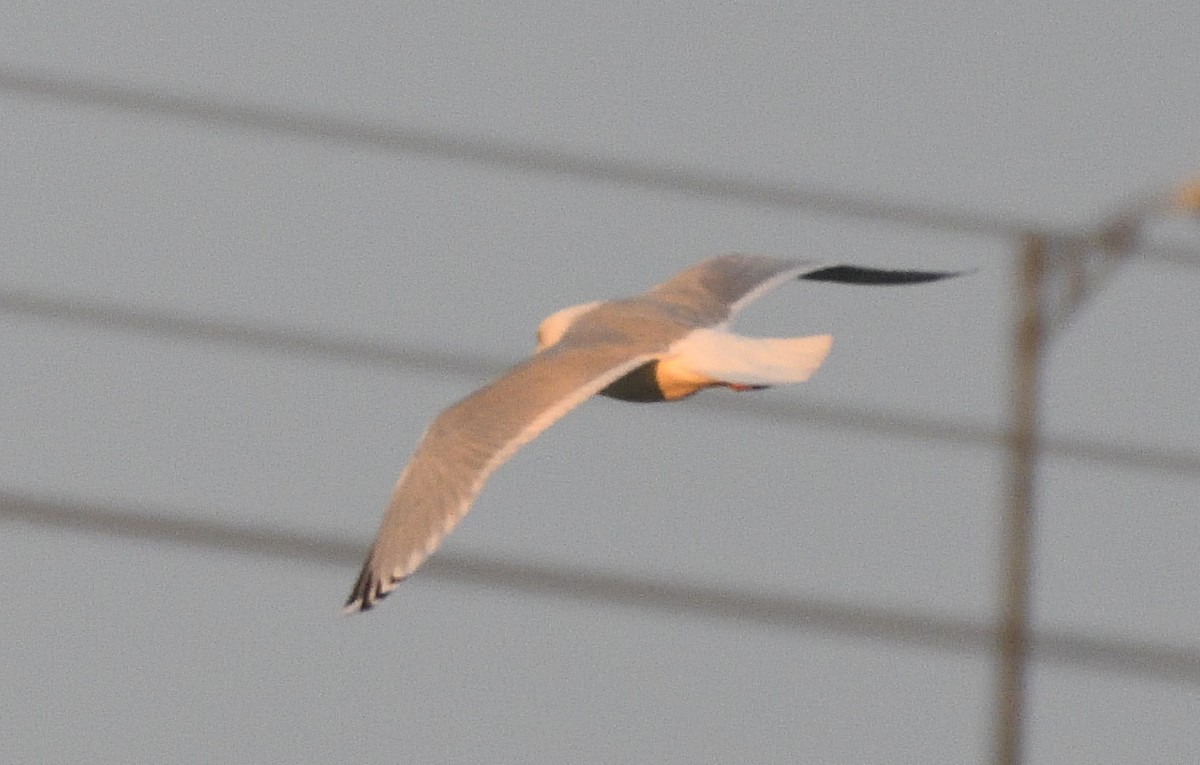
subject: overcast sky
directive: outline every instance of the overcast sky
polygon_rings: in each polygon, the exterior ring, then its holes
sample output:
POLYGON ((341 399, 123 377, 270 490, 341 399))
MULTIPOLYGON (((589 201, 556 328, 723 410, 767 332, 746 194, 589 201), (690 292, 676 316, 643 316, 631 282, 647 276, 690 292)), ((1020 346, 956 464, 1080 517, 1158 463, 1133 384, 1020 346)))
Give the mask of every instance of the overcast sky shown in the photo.
MULTIPOLYGON (((1200 167, 1198 16, 1194 3, 512 4, 360 4, 14 3, 0 29, 0 265, 0 584, 1 759, 7 762, 970 763, 990 758, 994 661, 985 634, 998 611, 1006 456, 995 437, 1006 421, 1016 242, 993 229, 1083 229, 1200 167), (429 564, 369 615, 337 617, 396 476, 430 417, 530 351, 538 320, 564 305, 640 292, 699 259, 729 250, 892 267, 975 270, 968 278, 889 291, 805 283, 780 287, 738 321, 748 335, 834 334, 827 365, 806 385, 754 394, 711 392, 669 407, 588 401, 494 475, 470 514, 429 564), (764 192, 774 187, 943 212, 989 229, 976 233, 806 210, 764 192), (678 189, 688 178, 714 178, 723 198, 678 189)), ((1198 268, 1139 255, 1126 262, 1053 341, 1042 373, 1046 454, 1039 470, 1033 611, 1045 647, 1030 669, 1029 763, 1175 763, 1193 760, 1200 735, 1200 397, 1196 397, 1198 268)), ((1147 248, 1200 248, 1194 224, 1164 221, 1147 232, 1147 248)))

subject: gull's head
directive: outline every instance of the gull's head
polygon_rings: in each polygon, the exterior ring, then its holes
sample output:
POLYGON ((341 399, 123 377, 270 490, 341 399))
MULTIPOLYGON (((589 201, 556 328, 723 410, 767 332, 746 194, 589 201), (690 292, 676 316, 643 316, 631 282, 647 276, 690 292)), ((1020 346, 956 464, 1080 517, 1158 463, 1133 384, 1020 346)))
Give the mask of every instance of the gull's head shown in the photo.
POLYGON ((578 318, 598 305, 603 301, 598 301, 574 306, 560 310, 546 318, 539 324, 536 335, 537 341, 537 350, 540 351, 557 343, 571 326, 578 318))

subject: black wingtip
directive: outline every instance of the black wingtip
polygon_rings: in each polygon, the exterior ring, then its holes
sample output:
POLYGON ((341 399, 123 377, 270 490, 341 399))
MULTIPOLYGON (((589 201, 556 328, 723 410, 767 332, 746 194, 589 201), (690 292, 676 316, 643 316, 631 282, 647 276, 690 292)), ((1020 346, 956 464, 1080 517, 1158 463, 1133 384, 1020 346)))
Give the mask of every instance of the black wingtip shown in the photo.
POLYGON ((374 607, 375 603, 387 595, 390 590, 384 591, 381 583, 374 575, 369 561, 364 566, 342 610, 343 615, 350 615, 358 612, 367 611, 374 607))
POLYGON ((903 285, 925 283, 960 276, 971 272, 965 271, 948 272, 938 271, 898 270, 881 269, 859 266, 837 265, 819 269, 800 276, 799 279, 857 285, 903 285))

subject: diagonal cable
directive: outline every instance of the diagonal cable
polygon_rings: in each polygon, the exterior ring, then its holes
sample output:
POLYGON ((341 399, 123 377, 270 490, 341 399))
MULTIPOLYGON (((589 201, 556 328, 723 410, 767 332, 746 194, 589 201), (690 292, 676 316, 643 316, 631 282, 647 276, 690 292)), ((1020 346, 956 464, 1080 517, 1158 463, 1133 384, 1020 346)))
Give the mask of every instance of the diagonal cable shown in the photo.
POLYGON ((0 67, 0 91, 41 99, 234 128, 400 154, 416 154, 554 176, 567 176, 684 194, 690 196, 746 202, 767 207, 794 208, 891 221, 946 230, 1008 236, 1027 230, 1029 223, 862 199, 852 196, 670 166, 489 138, 476 138, 435 130, 401 127, 386 123, 337 117, 308 110, 264 106, 227 99, 123 85, 11 67, 0 67))
MULTIPOLYGON (((44 294, 14 289, 0 289, 0 314, 192 342, 250 349, 260 352, 413 372, 450 374, 481 380, 496 375, 507 366, 497 359, 431 350, 389 341, 336 336, 328 333, 259 322, 204 318, 170 311, 132 307, 107 301, 44 294)), ((717 396, 696 400, 691 405, 722 412, 783 422, 807 423, 811 426, 987 448, 1003 447, 1008 435, 995 427, 898 414, 862 408, 810 403, 795 399, 759 399, 717 396)), ((1184 475, 1200 475, 1200 455, 1147 446, 1104 443, 1075 438, 1048 438, 1043 441, 1044 454, 1102 464, 1184 475)))
MULTIPOLYGON (((987 655, 995 645, 992 627, 967 620, 825 600, 659 580, 634 575, 599 572, 465 554, 439 553, 424 566, 414 580, 433 579, 477 587, 497 588, 528 595, 596 603, 707 620, 739 621, 771 628, 803 629, 815 633, 872 639, 963 654, 987 655)), ((304 563, 357 568, 366 545, 314 534, 183 517, 179 512, 136 510, 12 492, 0 492, 0 520, 70 532, 304 563)), ((1200 685, 1200 646, 1175 646, 1115 638, 1099 638, 1062 630, 1036 631, 1031 645, 1034 657, 1047 664, 1200 685)))
MULTIPOLYGON (((1101 247, 1108 246, 1102 235, 1072 231, 1051 231, 1031 221, 864 198, 856 195, 670 165, 602 155, 584 150, 573 150, 396 125, 383 122, 339 117, 303 109, 267 106, 223 98, 133 86, 30 69, 0 66, 0 92, 36 99, 335 144, 395 154, 411 154, 502 168, 518 172, 574 178, 760 206, 883 221, 944 231, 1013 238, 1032 230, 1101 247)), ((1131 254, 1176 264, 1200 266, 1200 250, 1163 243, 1139 243, 1131 254)))

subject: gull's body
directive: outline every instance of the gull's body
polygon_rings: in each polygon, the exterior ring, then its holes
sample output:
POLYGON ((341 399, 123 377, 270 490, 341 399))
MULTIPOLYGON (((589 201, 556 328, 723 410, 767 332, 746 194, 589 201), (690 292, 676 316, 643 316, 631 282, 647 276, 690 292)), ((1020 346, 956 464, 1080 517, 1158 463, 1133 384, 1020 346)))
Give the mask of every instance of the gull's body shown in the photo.
POLYGON ((396 484, 377 535, 346 605, 346 612, 369 609, 419 566, 465 513, 490 473, 523 445, 584 400, 597 393, 628 401, 667 401, 681 399, 709 386, 748 390, 804 381, 821 365, 833 341, 828 335, 793 338, 744 338, 725 331, 730 319, 746 304, 786 281, 800 279, 857 284, 911 284, 953 276, 943 272, 893 271, 815 263, 753 255, 725 255, 699 263, 640 296, 567 308, 547 318, 538 329, 538 352, 493 381, 445 410, 431 422, 396 484))

